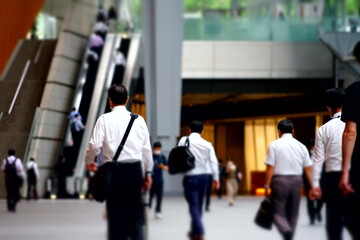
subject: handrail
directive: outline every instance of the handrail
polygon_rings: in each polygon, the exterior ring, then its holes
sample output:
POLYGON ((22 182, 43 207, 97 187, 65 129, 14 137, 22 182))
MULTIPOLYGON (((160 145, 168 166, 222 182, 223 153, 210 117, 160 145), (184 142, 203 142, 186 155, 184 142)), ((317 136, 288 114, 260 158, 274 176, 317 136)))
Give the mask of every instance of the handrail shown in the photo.
POLYGON ((41 111, 42 111, 40 107, 37 107, 35 111, 35 112, 31 128, 28 139, 27 144, 25 149, 25 153, 23 159, 24 163, 27 163, 29 158, 31 147, 32 149, 32 141, 35 135, 36 136, 38 133, 39 119, 41 115, 41 111))
POLYGON ((37 64, 38 61, 43 48, 44 42, 45 41, 41 41, 41 43, 38 49, 34 60, 34 64, 37 64))
POLYGON ((12 111, 14 105, 20 90, 23 82, 28 71, 28 69, 30 65, 31 61, 29 60, 27 60, 27 62, 22 74, 22 76, 19 83, 13 99, 9 109, 8 114, 10 115, 12 111))
POLYGON ((91 106, 88 114, 86 123, 87 127, 85 128, 80 148, 77 159, 74 176, 77 177, 83 177, 85 172, 85 161, 84 161, 86 149, 92 133, 92 129, 99 115, 103 113, 104 109, 99 109, 100 104, 103 94, 106 94, 107 88, 106 84, 107 76, 110 67, 111 59, 112 54, 114 50, 114 45, 116 37, 115 34, 107 34, 106 40, 104 45, 102 54, 97 74, 94 88, 90 106, 91 106))

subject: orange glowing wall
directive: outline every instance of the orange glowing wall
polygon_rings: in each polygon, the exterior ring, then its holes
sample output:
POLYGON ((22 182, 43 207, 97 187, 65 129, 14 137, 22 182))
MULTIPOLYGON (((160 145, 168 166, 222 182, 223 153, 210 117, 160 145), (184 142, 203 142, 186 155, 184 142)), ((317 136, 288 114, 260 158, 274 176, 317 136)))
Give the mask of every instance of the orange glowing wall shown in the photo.
POLYGON ((6 1, 0 1, 0 75, 3 70, 11 54, 19 39, 24 39, 31 28, 37 15, 42 7, 45 0, 8 0, 6 1))

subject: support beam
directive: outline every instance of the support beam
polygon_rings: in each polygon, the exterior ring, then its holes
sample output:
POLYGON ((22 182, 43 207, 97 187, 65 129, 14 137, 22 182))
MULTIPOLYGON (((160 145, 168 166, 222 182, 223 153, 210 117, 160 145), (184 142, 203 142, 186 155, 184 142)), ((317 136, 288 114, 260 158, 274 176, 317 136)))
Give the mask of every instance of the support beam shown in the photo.
MULTIPOLYGON (((181 65, 183 30, 183 1, 175 0, 142 0, 143 12, 143 20, 145 67, 145 84, 146 106, 146 115, 152 142, 157 141, 161 141, 163 146, 163 150, 166 155, 175 144, 180 132, 180 121, 181 99, 182 88, 181 73, 181 65)), ((172 177, 164 180, 168 182, 164 190, 170 189, 177 192, 182 190, 179 178, 172 177)))

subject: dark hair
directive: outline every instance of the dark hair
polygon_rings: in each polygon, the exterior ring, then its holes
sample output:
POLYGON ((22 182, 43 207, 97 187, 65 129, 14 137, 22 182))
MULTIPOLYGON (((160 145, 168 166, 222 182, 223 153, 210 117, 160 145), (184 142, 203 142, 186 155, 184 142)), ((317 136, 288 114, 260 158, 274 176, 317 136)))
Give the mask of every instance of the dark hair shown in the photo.
POLYGON ((12 156, 15 155, 16 151, 13 149, 8 149, 8 156, 12 156))
POLYGON ((158 142, 154 142, 153 147, 153 148, 160 147, 161 148, 162 147, 161 142, 157 141, 158 142))
POLYGON ((360 62, 360 41, 358 42, 357 42, 353 50, 353 54, 357 61, 360 62))
POLYGON ((193 120, 190 124, 190 128, 191 132, 200 133, 203 131, 203 124, 202 122, 197 120, 193 120))
POLYGON ((35 161, 34 158, 30 158, 30 161, 35 161))
POLYGON ((115 84, 111 86, 108 91, 108 95, 113 103, 116 105, 122 105, 126 104, 127 98, 128 98, 128 94, 127 90, 124 85, 119 84, 115 84))
POLYGON ((294 126, 293 128, 293 123, 288 119, 284 119, 279 122, 277 127, 280 132, 285 133, 292 133, 294 126))
POLYGON ((332 88, 327 90, 326 89, 324 96, 325 105, 331 108, 332 111, 336 112, 337 109, 342 107, 345 97, 345 92, 343 89, 337 88, 332 88))

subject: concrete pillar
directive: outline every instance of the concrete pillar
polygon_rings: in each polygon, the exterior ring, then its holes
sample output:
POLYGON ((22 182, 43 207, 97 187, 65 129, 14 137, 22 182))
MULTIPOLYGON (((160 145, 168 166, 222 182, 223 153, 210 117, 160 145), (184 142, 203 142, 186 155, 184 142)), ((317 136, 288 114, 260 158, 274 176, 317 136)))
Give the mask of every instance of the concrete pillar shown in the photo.
MULTIPOLYGON (((157 141, 161 141, 164 153, 167 155, 172 147, 176 144, 180 131, 180 121, 181 101, 182 87, 181 70, 183 27, 183 1, 177 0, 142 0, 143 12, 144 53, 145 57, 145 85, 146 115, 152 142, 157 141)), ((165 191, 178 193, 181 189, 180 176, 174 177, 166 177, 165 191)))

